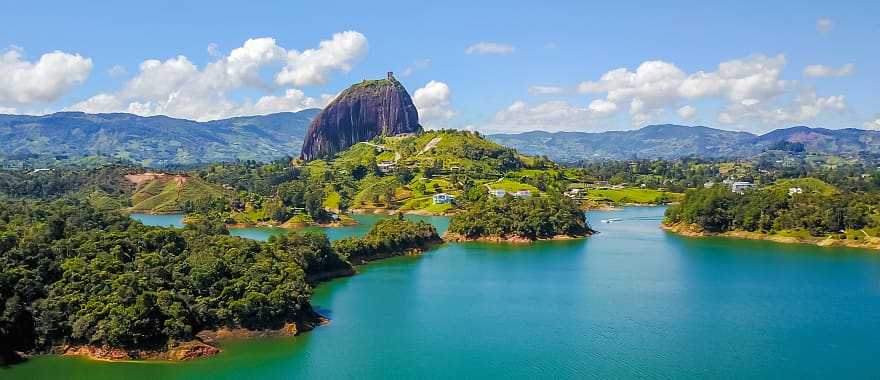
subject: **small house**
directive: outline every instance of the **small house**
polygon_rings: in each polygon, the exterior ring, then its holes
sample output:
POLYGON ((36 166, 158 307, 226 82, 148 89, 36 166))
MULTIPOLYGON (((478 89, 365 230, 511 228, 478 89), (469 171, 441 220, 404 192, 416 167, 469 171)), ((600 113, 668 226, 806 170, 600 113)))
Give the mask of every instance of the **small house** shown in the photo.
POLYGON ((738 193, 742 193, 755 187, 755 184, 754 184, 750 182, 741 181, 738 181, 731 183, 731 191, 738 193))
POLYGON ((388 173, 396 169, 396 165, 393 161, 383 160, 377 164, 378 169, 383 173, 388 173))
POLYGON ((803 189, 799 187, 792 187, 788 189, 788 194, 791 195, 797 194, 801 194, 803 193, 803 189))
POLYGON ((515 197, 522 198, 527 198, 532 196, 530 195, 532 195, 530 190, 520 190, 513 193, 511 194, 515 197))
POLYGON ((434 204, 447 204, 451 203, 454 199, 454 197, 446 193, 440 193, 432 195, 432 199, 434 204))
POLYGON ((490 189, 489 192, 492 195, 496 197, 501 198, 505 196, 506 195, 506 191, 502 189, 490 189))

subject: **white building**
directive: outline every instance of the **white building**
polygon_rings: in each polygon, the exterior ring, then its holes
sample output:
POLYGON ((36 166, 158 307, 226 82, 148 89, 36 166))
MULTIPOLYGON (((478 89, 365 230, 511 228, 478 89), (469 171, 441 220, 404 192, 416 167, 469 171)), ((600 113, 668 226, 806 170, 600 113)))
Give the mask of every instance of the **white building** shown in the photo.
POLYGON ((791 195, 797 194, 801 194, 803 193, 803 189, 799 187, 792 187, 788 189, 788 194, 791 195))
POLYGON ((454 199, 454 197, 446 193, 440 193, 432 195, 432 199, 434 204, 447 204, 451 203, 454 199))
POLYGON ((520 190, 513 193, 511 194, 515 197, 524 198, 532 197, 530 196, 532 195, 530 190, 520 190))
POLYGON ((496 197, 501 198, 505 196, 506 195, 506 191, 502 189, 490 189, 489 192, 492 195, 496 197))
POLYGON ((377 164, 378 169, 383 173, 388 173, 396 169, 396 165, 393 161, 389 161, 385 160, 377 164))
POLYGON ((750 182, 740 181, 736 181, 731 184, 731 191, 738 193, 742 193, 747 190, 752 189, 756 186, 754 184, 750 182))

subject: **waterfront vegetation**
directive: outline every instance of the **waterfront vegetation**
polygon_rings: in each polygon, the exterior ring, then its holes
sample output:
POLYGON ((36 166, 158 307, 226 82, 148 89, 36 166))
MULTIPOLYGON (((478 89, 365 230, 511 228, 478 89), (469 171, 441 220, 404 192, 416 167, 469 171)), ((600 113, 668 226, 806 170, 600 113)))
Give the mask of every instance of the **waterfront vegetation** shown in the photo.
POLYGON ((380 223, 362 239, 349 239, 346 247, 357 247, 356 251, 333 248, 322 233, 289 234, 263 243, 229 236, 221 218, 209 213, 193 214, 184 229, 170 229, 145 226, 114 210, 99 210, 80 196, 69 195, 50 200, 5 199, 0 204, 0 294, 5 302, 0 305, 0 355, 10 361, 15 352, 52 352, 66 345, 106 346, 124 349, 165 350, 179 343, 195 339, 197 332, 222 328, 277 329, 288 323, 307 326, 315 323, 317 317, 309 303, 311 292, 310 279, 352 273, 352 262, 362 263, 374 257, 393 255, 422 244, 423 239, 438 236, 432 226, 404 221, 380 223))
POLYGON ((691 225, 696 229, 712 233, 736 231, 756 232, 795 237, 833 237, 839 239, 865 240, 876 236, 880 230, 880 193, 842 190, 816 179, 802 179, 797 181, 787 180, 771 186, 741 193, 732 192, 727 187, 717 186, 689 190, 680 204, 670 207, 666 214, 666 223, 691 225), (791 194, 788 189, 800 189, 791 194))
POLYGON ((457 235, 465 239, 474 240, 484 238, 537 240, 564 236, 571 237, 586 236, 592 232, 583 213, 574 201, 556 194, 544 197, 532 197, 523 199, 510 196, 498 198, 492 196, 482 197, 470 202, 466 210, 453 216, 449 228, 449 233, 457 235))

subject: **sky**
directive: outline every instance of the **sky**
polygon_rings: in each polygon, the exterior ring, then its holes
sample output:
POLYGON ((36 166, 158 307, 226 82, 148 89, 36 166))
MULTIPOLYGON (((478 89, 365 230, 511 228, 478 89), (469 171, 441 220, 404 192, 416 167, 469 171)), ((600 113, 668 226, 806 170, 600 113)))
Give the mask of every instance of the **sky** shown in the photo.
POLYGON ((742 1, 719 4, 704 1, 528 1, 358 2, 320 1, 154 1, 125 4, 107 1, 72 2, 0 1, 0 114, 44 114, 61 111, 126 112, 204 120, 323 107, 350 84, 366 79, 379 79, 391 70, 411 94, 425 127, 471 129, 489 133, 539 130, 591 132, 634 129, 653 124, 672 123, 760 133, 789 126, 880 129, 880 18, 880 1, 742 1))

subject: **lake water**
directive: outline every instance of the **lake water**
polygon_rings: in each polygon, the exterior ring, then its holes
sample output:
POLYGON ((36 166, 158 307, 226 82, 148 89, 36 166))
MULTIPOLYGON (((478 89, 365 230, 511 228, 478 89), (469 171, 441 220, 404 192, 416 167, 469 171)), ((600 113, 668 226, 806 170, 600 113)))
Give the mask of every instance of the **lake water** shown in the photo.
MULTIPOLYGON (((300 231, 313 231, 325 233, 331 241, 351 236, 363 236, 377 221, 390 216, 374 215, 354 215, 353 217, 358 221, 357 225, 329 228, 323 227, 312 227, 304 228, 300 231)), ((229 228, 230 236, 235 236, 262 241, 266 241, 272 236, 279 236, 287 234, 288 230, 276 227, 246 227, 242 228, 229 228)), ((165 227, 175 227, 180 228, 184 227, 184 214, 171 214, 161 215, 134 213, 130 217, 146 225, 165 227)), ((444 233, 448 225, 449 218, 443 217, 407 215, 405 219, 416 221, 425 221, 433 224, 440 234, 444 233)))
POLYGON ((134 213, 129 216, 133 219, 137 220, 146 225, 153 226, 182 228, 184 225, 183 220, 185 215, 181 214, 169 214, 159 215, 139 213, 134 213))
MULTIPOLYGON (((444 245, 421 256, 393 258, 359 268, 360 274, 317 286, 312 303, 333 322, 299 337, 225 342, 219 356, 186 363, 102 363, 79 358, 39 357, 0 371, 0 379, 270 379, 331 378, 388 379, 503 378, 507 379, 722 378, 774 379, 879 378, 880 369, 880 255, 865 251, 739 240, 682 238, 659 230, 662 208, 630 208, 620 211, 590 213, 593 226, 603 232, 586 240, 541 242, 528 246, 469 243, 444 245), (598 223, 607 218, 622 218, 620 223, 598 223)), ((349 233, 362 233, 367 223, 349 228, 349 233)))

